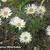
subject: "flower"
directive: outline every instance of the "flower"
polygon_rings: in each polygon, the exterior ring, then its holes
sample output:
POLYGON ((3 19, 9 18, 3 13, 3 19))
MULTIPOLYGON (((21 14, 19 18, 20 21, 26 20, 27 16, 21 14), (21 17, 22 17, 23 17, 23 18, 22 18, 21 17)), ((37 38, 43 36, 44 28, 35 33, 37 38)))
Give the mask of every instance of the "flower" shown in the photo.
POLYGON ((5 6, 2 10, 1 8, 0 15, 1 16, 4 18, 9 18, 7 17, 11 16, 12 13, 10 8, 6 7, 5 6))
POLYGON ((32 37, 30 33, 26 31, 27 32, 23 32, 20 36, 19 38, 21 43, 25 43, 26 44, 32 41, 32 37))
POLYGON ((43 14, 47 11, 46 10, 44 6, 39 6, 36 11, 38 15, 39 14, 43 14))
POLYGON ((0 0, 3 2, 7 2, 7 0, 0 0))
POLYGON ((28 4, 25 8, 25 10, 26 14, 30 15, 28 14, 34 14, 37 8, 38 7, 34 4, 30 4, 32 5, 28 4))
POLYGON ((48 27, 46 29, 47 35, 49 35, 50 37, 50 26, 48 24, 48 27))
POLYGON ((18 17, 15 17, 10 20, 10 24, 15 26, 19 28, 20 29, 26 26, 25 25, 26 22, 22 19, 18 17))

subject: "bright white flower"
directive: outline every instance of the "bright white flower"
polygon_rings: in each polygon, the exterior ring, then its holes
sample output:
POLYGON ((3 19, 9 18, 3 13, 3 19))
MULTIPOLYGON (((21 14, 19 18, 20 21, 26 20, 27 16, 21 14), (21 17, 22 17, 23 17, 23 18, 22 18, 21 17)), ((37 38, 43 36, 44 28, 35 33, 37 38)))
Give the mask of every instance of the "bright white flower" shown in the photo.
POLYGON ((30 33, 28 32, 23 32, 20 36, 19 38, 21 43, 25 43, 26 44, 32 41, 32 37, 30 33))
POLYGON ((47 31, 47 35, 49 35, 50 37, 50 27, 49 24, 46 30, 47 31))
POLYGON ((25 27, 26 22, 22 19, 18 17, 15 17, 11 19, 10 24, 15 26, 19 28, 20 29, 24 27, 25 27))
POLYGON ((2 21, 0 17, 0 26, 2 21))
POLYGON ((45 7, 43 6, 39 6, 37 9, 37 14, 44 14, 46 11, 45 7))
POLYGON ((38 7, 34 4, 30 5, 30 4, 26 6, 25 9, 26 14, 34 14, 37 8, 38 7))
POLYGON ((4 18, 9 18, 7 17, 11 16, 12 13, 10 8, 6 7, 5 6, 2 10, 1 8, 0 15, 1 16, 4 18))
POLYGON ((3 2, 7 2, 7 0, 0 0, 3 2))

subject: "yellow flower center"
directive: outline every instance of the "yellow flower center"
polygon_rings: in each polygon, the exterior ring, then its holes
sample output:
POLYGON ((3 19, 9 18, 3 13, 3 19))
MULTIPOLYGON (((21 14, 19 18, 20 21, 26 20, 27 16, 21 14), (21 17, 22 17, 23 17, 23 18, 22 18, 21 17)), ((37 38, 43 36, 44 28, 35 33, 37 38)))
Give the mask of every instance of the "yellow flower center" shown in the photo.
POLYGON ((33 12, 33 8, 31 6, 28 11, 31 12, 33 12))
POLYGON ((4 16, 7 16, 8 15, 8 11, 4 11, 4 16))
POLYGON ((26 40, 29 38, 26 36, 23 38, 26 40))
POLYGON ((16 24, 17 27, 21 26, 21 24, 22 23, 18 22, 16 24))

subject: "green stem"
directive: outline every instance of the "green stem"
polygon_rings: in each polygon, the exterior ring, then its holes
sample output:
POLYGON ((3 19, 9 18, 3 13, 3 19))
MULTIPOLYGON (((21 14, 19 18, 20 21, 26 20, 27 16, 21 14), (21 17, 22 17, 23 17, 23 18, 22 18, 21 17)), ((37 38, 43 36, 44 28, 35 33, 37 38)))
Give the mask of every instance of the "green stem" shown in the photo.
POLYGON ((29 2, 29 0, 25 1, 27 0, 24 1, 26 2, 22 2, 19 7, 20 12, 21 11, 23 7, 24 7, 27 2, 29 2))
POLYGON ((42 4, 46 1, 44 0, 42 0, 40 5, 44 5, 42 4))

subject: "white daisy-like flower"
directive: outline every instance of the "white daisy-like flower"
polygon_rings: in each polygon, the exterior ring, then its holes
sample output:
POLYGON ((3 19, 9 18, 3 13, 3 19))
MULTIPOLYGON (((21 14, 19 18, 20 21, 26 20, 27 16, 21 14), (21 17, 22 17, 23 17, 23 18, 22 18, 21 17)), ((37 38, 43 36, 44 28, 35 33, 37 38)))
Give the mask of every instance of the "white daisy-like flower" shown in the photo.
POLYGON ((46 29, 47 35, 49 35, 50 37, 50 26, 48 24, 48 27, 46 29))
POLYGON ((39 14, 44 14, 46 12, 46 8, 43 6, 39 6, 37 9, 36 13, 39 14))
POLYGON ((32 41, 32 37, 30 33, 26 31, 27 32, 23 32, 20 36, 19 38, 21 43, 25 43, 26 44, 32 41))
POLYGON ((7 2, 7 0, 0 0, 3 2, 7 2))
POLYGON ((30 15, 28 14, 34 14, 37 8, 38 7, 34 4, 30 4, 32 5, 28 4, 25 8, 25 10, 26 14, 30 15))
POLYGON ((20 29, 25 27, 26 22, 22 19, 18 17, 14 17, 10 20, 10 24, 15 26, 19 28, 20 29))
POLYGON ((12 13, 10 8, 6 7, 5 6, 2 10, 1 8, 0 15, 1 16, 4 18, 9 18, 7 17, 11 16, 12 13))

